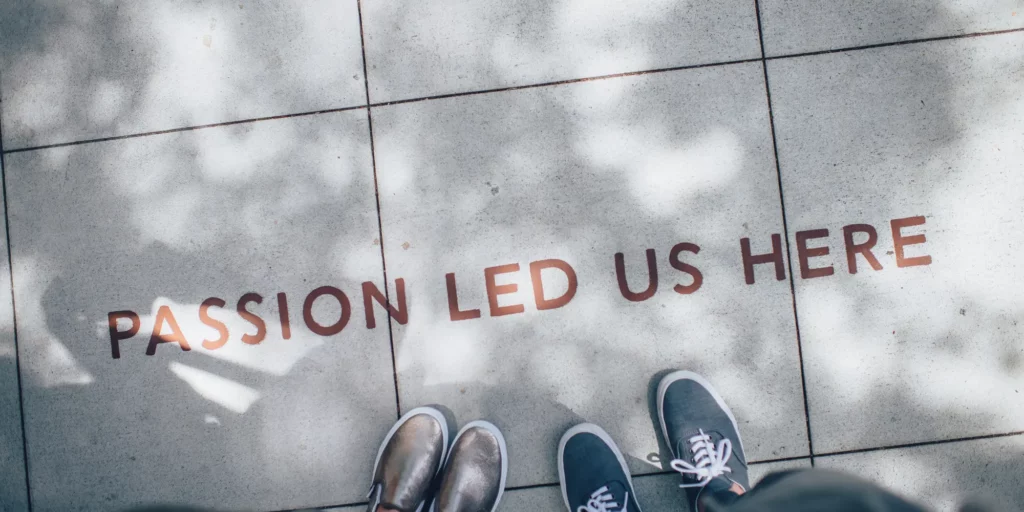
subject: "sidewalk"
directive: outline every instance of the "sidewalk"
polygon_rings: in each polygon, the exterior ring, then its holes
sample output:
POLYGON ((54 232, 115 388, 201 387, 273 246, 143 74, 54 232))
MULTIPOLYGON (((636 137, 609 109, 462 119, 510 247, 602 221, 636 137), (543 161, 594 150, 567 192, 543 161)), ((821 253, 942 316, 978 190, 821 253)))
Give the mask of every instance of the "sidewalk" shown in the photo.
POLYGON ((0 511, 113 510, 155 502, 265 511, 325 506, 362 511, 376 447, 399 413, 422 404, 443 404, 462 423, 486 417, 506 433, 511 463, 503 510, 562 510, 554 452, 562 431, 581 420, 602 424, 626 454, 645 511, 676 510, 683 495, 656 436, 650 404, 655 375, 667 369, 690 368, 713 381, 737 414, 754 479, 779 468, 817 466, 851 470, 946 511, 972 493, 1024 507, 1024 264, 1024 0, 840 1, 781 0, 696 2, 522 1, 234 0, 186 4, 41 0, 0 4, 0 124, 8 253, 0 273, 0 511))

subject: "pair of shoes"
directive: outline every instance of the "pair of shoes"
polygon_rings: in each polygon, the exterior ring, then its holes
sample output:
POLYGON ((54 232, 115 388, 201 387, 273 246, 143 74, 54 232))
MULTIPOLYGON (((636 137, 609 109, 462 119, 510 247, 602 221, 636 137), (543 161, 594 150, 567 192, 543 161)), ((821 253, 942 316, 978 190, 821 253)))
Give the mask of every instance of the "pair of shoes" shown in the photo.
POLYGON ((491 423, 484 421, 473 421, 463 427, 452 442, 450 450, 448 442, 449 432, 447 423, 442 413, 432 407, 420 407, 409 411, 391 428, 379 449, 375 463, 369 496, 368 512, 376 512, 379 507, 400 512, 482 512, 495 511, 504 490, 508 465, 506 444, 501 432, 491 423), (435 491, 434 482, 440 473, 440 482, 435 491))
MULTIPOLYGON (((658 385, 657 404, 661 432, 672 454, 671 468, 681 474, 688 498, 696 512, 699 498, 706 488, 719 493, 738 489, 744 493, 749 487, 747 465, 735 418, 720 396, 704 378, 692 372, 676 371, 664 377, 658 385)), ((559 477, 565 503, 570 512, 641 512, 633 487, 629 470, 622 455, 608 434, 598 426, 586 423, 569 428, 560 441, 558 452, 559 477)))

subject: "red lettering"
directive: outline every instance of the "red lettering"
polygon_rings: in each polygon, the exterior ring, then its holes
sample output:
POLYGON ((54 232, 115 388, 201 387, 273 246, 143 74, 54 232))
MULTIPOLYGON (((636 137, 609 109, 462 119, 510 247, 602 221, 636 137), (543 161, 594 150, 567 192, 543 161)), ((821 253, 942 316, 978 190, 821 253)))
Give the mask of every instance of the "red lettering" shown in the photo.
POLYGON ((112 358, 116 359, 120 358, 119 341, 130 338, 136 335, 140 328, 141 324, 139 316, 134 311, 125 310, 123 311, 117 311, 108 313, 108 324, 111 347, 112 358), (125 331, 119 331, 117 327, 117 323, 119 319, 127 319, 131 321, 131 327, 125 331))
POLYGON ((223 308, 226 304, 225 300, 215 297, 210 297, 202 302, 199 309, 199 316, 202 323, 217 330, 219 334, 219 338, 215 340, 203 340, 202 345, 205 349, 214 350, 221 348, 229 339, 229 332, 225 324, 209 316, 208 309, 212 306, 223 308))
POLYGON ((691 294, 698 290, 702 285, 703 279, 702 273, 695 267, 680 261, 679 256, 681 252, 686 251, 698 254, 700 250, 699 246, 689 243, 679 243, 672 247, 670 251, 669 260, 671 266, 676 269, 691 275, 693 282, 689 285, 683 285, 677 284, 673 288, 678 294, 691 294))
POLYGON ((244 333, 241 338, 244 343, 252 345, 258 344, 262 342, 266 335, 266 325, 262 318, 257 315, 246 310, 245 306, 250 302, 254 302, 258 304, 262 303, 263 297, 256 293, 245 293, 239 300, 236 306, 237 313, 244 319, 256 326, 257 330, 256 334, 252 335, 244 333))
POLYGON ((778 234, 771 234, 772 246, 772 252, 767 254, 753 255, 751 253, 750 238, 745 238, 741 239, 741 247, 745 279, 746 284, 755 284, 754 265, 766 263, 774 263, 776 276, 777 280, 785 280, 785 271, 782 251, 781 236, 778 234))
POLYGON ((482 315, 479 309, 471 309, 463 311, 459 309, 455 276, 455 273, 447 273, 446 278, 447 294, 450 318, 453 321, 465 320, 478 318, 482 315))
POLYGON ((530 270, 536 306, 538 310, 546 310, 559 308, 564 306, 569 303, 576 293, 578 285, 577 275, 572 267, 565 261, 558 259, 548 259, 544 260, 536 261, 530 263, 530 270), (545 299, 544 294, 541 273, 543 269, 556 269, 561 271, 566 275, 568 282, 568 287, 565 293, 558 297, 550 299, 545 299))
POLYGON ((655 249, 646 249, 646 255, 648 270, 648 286, 643 292, 637 293, 632 292, 629 288, 626 277, 624 259, 624 255, 622 252, 614 254, 616 275, 620 292, 625 299, 635 302, 638 302, 646 300, 653 296, 657 289, 658 285, 658 276, 655 249))
POLYGON ((798 232, 795 234, 801 278, 806 279, 829 276, 834 274, 834 269, 831 265, 827 267, 814 268, 810 268, 809 263, 809 257, 815 257, 824 256, 829 254, 829 247, 823 247, 807 248, 807 241, 811 239, 823 238, 828 236, 828 229, 818 229, 798 232))
POLYGON ((922 244, 926 242, 926 238, 924 234, 904 236, 901 231, 902 228, 916 226, 925 224, 925 219, 922 215, 913 217, 891 220, 891 226, 896 260, 898 268, 926 265, 930 265, 931 261, 931 255, 926 255, 909 258, 905 257, 904 248, 909 245, 922 244))
POLYGON ((279 310, 279 316, 282 332, 282 338, 287 341, 291 336, 290 327, 290 322, 287 299, 285 292, 279 292, 277 295, 278 306, 279 310))
POLYGON ((408 313, 406 305, 406 301, 404 281, 402 278, 396 278, 395 283, 397 292, 398 308, 391 306, 375 284, 369 281, 362 283, 362 288, 365 316, 367 328, 375 328, 376 324, 373 309, 372 300, 376 300, 381 305, 385 307, 390 317, 395 319, 400 324, 405 325, 408 320, 408 313))
POLYGON ((502 316, 511 314, 522 313, 526 310, 523 304, 518 304, 503 306, 499 306, 498 301, 498 295, 504 294, 515 293, 518 289, 518 285, 514 283, 499 285, 496 284, 495 279, 496 275, 501 274, 515 272, 520 268, 518 263, 510 264, 484 268, 486 290, 487 292, 490 311, 492 317, 502 316))
POLYGON ((351 312, 351 308, 350 303, 346 295, 339 289, 329 286, 323 286, 314 290, 308 294, 304 302, 303 309, 303 314, 306 325, 313 333, 323 336, 330 336, 341 332, 346 325, 350 318, 351 312), (323 295, 329 295, 335 298, 339 302, 341 309, 340 319, 332 325, 324 326, 317 323, 312 314, 312 308, 315 300, 323 295))
POLYGON ((873 269, 877 271, 883 268, 870 250, 876 245, 878 239, 877 232, 873 226, 866 224, 851 224, 843 227, 847 261, 850 274, 857 274, 857 269, 856 254, 861 254, 873 269), (862 244, 855 244, 854 239, 854 233, 859 232, 868 234, 868 239, 862 244))
POLYGON ((192 350, 180 329, 168 305, 159 306, 154 322, 154 326, 146 352, 147 355, 154 356, 158 344, 165 343, 178 343, 183 352, 192 350), (161 333, 162 325, 166 322, 172 333, 166 335, 161 333))

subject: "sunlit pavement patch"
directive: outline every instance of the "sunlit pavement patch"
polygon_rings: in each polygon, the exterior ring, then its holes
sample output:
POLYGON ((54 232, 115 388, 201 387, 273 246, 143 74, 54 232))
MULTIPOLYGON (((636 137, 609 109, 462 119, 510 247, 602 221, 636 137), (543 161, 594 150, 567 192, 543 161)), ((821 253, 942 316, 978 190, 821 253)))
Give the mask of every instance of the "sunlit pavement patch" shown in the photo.
POLYGON ((852 47, 1011 29, 1024 27, 1024 5, 1018 0, 949 0, 922 2, 911 0, 833 0, 824 8, 817 0, 759 0, 766 56, 772 56, 852 47))
POLYGON ((42 145, 365 104, 365 95, 356 1, 306 0, 301 2, 220 0, 184 5, 156 4, 147 6, 126 0, 93 3, 40 0, 29 3, 13 2, 0 7, 0 86, 3 90, 3 131, 5 149, 42 145))
MULTIPOLYGON (((1019 228, 1024 203, 1024 99, 1020 96, 1024 32, 769 62, 769 72, 789 230, 795 248, 804 230, 821 229, 807 245, 832 249, 829 253, 808 259, 811 267, 834 268, 834 274, 795 281, 814 450, 825 452, 1024 430, 1024 356, 1020 339, 1024 338, 1024 268, 1018 262, 1024 239, 1019 228), (856 255, 857 275, 849 273, 848 253, 843 252, 845 224, 862 221, 878 225, 907 211, 923 217, 900 227, 903 233, 925 243, 902 247, 898 239, 880 231, 874 251, 876 263, 856 255)), ((857 243, 868 235, 856 234, 857 243)))
POLYGON ((719 0, 712 2, 655 1, 626 3, 614 0, 524 1, 490 0, 417 0, 413 1, 366 1, 362 3, 371 102, 380 102, 523 85, 641 70, 688 66, 761 57, 755 8, 748 0, 719 0))

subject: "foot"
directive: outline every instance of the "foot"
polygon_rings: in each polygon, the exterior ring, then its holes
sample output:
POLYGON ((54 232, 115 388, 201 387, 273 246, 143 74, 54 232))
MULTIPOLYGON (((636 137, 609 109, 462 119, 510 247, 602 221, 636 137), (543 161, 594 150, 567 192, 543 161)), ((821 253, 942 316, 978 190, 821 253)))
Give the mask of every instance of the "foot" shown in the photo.
POLYGON ((697 503, 705 489, 716 493, 729 490, 739 495, 749 489, 746 459, 735 418, 720 396, 705 379, 694 373, 686 371, 676 371, 664 377, 658 387, 658 413, 663 435, 674 458, 670 466, 683 475, 683 483, 680 487, 686 488, 694 510, 698 510, 697 503))
POLYGON ((420 407, 407 412, 390 430, 379 449, 375 463, 369 496, 368 511, 374 512, 381 508, 401 511, 416 512, 423 510, 432 484, 444 461, 448 442, 448 428, 444 417, 438 410, 428 407, 420 407))
POLYGON ((608 434, 598 426, 591 424, 580 424, 568 430, 562 437, 558 452, 558 467, 563 497, 570 512, 641 512, 635 496, 629 471, 622 455, 608 434))
POLYGON ((437 495, 430 509, 431 512, 493 512, 497 507, 504 490, 508 465, 506 444, 501 432, 491 423, 484 421, 475 421, 466 425, 455 438, 445 464, 441 481, 437 495))

